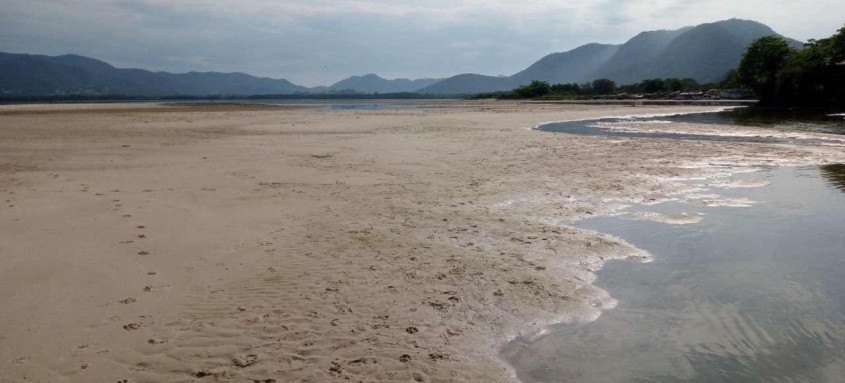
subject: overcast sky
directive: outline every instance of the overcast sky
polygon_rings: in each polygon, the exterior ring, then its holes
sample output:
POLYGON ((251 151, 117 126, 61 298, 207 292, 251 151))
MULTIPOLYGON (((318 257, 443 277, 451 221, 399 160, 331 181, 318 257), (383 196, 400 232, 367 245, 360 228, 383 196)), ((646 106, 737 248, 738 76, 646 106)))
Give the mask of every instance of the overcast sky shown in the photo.
POLYGON ((443 77, 466 72, 509 76, 549 53, 568 50, 589 42, 621 43, 642 30, 671 29, 735 17, 760 21, 784 35, 800 40, 829 36, 845 23, 845 0, 485 0, 371 0, 365 1, 337 0, 0 0, 0 51, 47 54, 75 53, 102 59, 117 66, 172 71, 234 71, 285 79, 304 85, 326 85, 350 75, 376 73, 385 77, 443 77))

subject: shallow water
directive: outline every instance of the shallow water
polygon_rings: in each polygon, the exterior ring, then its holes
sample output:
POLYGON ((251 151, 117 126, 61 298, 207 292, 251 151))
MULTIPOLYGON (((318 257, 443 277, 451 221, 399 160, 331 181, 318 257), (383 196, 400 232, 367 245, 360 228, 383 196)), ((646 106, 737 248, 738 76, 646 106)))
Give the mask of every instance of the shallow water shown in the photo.
POLYGON ((835 113, 835 110, 806 109, 774 109, 739 107, 716 113, 705 113, 681 114, 665 117, 667 121, 708 124, 747 126, 769 128, 777 130, 805 131, 835 134, 845 134, 845 115, 835 113))
POLYGON ((577 226, 616 235, 653 254, 656 261, 646 264, 629 261, 609 261, 599 273, 597 283, 619 300, 619 305, 590 324, 554 326, 547 335, 532 342, 514 341, 503 352, 524 382, 845 382, 845 165, 830 165, 822 167, 770 168, 739 177, 744 180, 769 182, 765 187, 716 190, 722 196, 755 201, 750 207, 709 206, 704 199, 628 208, 626 215, 583 220, 577 226), (641 219, 660 215, 700 217, 700 221, 682 225, 641 219))
POLYGON ((546 124, 537 128, 541 130, 584 135, 644 138, 661 138, 712 141, 750 142, 801 144, 825 144, 828 140, 802 137, 797 133, 810 132, 845 135, 845 116, 824 112, 817 112, 812 114, 795 112, 791 113, 783 112, 776 113, 764 111, 760 112, 747 108, 737 108, 720 112, 690 113, 663 116, 629 117, 612 117, 583 121, 569 121, 546 124), (744 134, 731 135, 731 131, 727 130, 722 134, 705 134, 627 129, 627 125, 643 125, 665 124, 669 126, 674 123, 684 123, 714 125, 750 126, 770 131, 771 134, 748 135, 744 134))

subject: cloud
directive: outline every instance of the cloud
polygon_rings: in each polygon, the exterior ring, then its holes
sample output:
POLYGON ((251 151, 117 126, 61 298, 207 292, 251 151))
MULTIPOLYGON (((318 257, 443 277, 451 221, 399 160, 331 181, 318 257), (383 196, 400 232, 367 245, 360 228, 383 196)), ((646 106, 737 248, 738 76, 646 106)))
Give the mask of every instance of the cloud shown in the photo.
POLYGON ((675 28, 734 17, 753 19, 767 24, 782 34, 801 40, 827 36, 841 26, 845 7, 841 0, 747 1, 725 0, 694 1, 690 0, 578 0, 566 1, 534 0, 513 1, 495 0, 414 0, 399 2, 391 0, 293 0, 281 1, 259 0, 220 1, 204 0, 86 0, 0 0, 0 50, 49 54, 76 53, 103 59, 117 65, 172 71, 205 70, 238 71, 283 78, 308 85, 326 84, 350 75, 374 72, 390 77, 439 77, 465 72, 492 74, 512 74, 548 53, 567 50, 588 42, 620 43, 643 30, 675 28))

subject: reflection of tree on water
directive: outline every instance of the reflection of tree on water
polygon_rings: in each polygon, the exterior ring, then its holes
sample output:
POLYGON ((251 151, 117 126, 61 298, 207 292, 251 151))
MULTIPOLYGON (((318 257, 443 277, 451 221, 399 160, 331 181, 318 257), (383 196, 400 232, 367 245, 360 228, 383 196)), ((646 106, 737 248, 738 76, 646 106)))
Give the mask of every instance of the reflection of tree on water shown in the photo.
POLYGON ((804 130, 835 134, 845 134, 845 123, 840 116, 832 116, 833 113, 838 113, 839 109, 823 109, 791 108, 787 109, 752 107, 747 108, 737 108, 720 113, 722 118, 729 120, 734 125, 765 127, 779 126, 799 130, 804 130))
POLYGON ((822 176, 833 186, 841 191, 845 192, 845 164, 832 164, 828 165, 824 165, 820 167, 822 176))
POLYGON ((708 124, 750 126, 768 128, 776 128, 789 130, 806 131, 845 135, 845 119, 832 113, 841 113, 841 110, 814 109, 774 109, 754 107, 741 107, 717 113, 698 113, 661 117, 660 119, 669 121, 699 124, 708 124))

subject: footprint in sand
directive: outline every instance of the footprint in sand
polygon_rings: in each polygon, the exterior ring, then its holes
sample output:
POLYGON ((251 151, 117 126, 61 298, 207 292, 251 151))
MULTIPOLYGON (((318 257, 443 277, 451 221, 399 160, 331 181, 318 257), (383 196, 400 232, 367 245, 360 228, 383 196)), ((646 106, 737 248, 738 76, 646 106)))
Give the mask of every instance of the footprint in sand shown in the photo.
POLYGON ((219 368, 212 369, 207 369, 196 371, 193 375, 199 378, 209 377, 220 378, 226 378, 230 376, 229 372, 223 369, 219 368))
POLYGON ((233 364, 238 367, 243 368, 250 366, 258 362, 258 356, 255 354, 249 354, 237 356, 233 358, 233 364))
POLYGON ((434 361, 448 359, 448 356, 444 354, 438 353, 431 353, 428 355, 430 359, 434 361))

